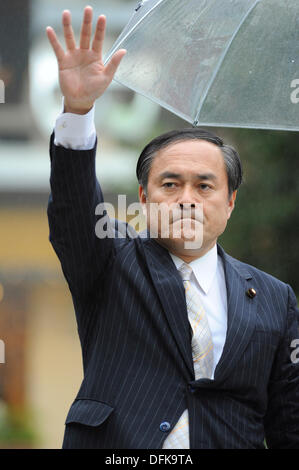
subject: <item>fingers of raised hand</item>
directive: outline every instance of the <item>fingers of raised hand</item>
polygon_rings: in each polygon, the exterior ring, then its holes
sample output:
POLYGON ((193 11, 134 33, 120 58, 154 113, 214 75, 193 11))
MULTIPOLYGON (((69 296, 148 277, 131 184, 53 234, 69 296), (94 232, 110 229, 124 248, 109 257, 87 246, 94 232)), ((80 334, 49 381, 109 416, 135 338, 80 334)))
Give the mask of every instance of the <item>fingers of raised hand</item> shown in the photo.
MULTIPOLYGON (((92 30, 92 20, 93 12, 91 7, 86 7, 84 10, 84 15, 81 29, 80 42, 80 49, 89 49, 92 30)), ((98 18, 92 46, 92 50, 99 55, 99 60, 102 60, 102 52, 105 35, 106 25, 106 19, 104 15, 98 16, 98 18)), ((65 42, 68 50, 72 50, 76 49, 76 43, 71 21, 71 11, 65 10, 62 15, 62 20, 65 42)), ((122 49, 115 53, 105 68, 105 73, 107 77, 112 79, 120 63, 126 52, 126 50, 122 49)), ((66 56, 63 48, 57 38, 55 31, 49 26, 46 31, 47 31, 48 38, 56 55, 58 61, 60 61, 66 56)))
POLYGON ((58 61, 59 62, 63 59, 65 54, 63 48, 58 40, 55 32, 53 28, 51 27, 47 27, 46 29, 47 35, 55 54, 58 61))
POLYGON ((66 45, 69 50, 72 50, 76 48, 76 45, 74 33, 72 28, 71 19, 71 15, 70 11, 66 10, 63 12, 62 19, 63 28, 65 40, 66 45))
POLYGON ((102 59, 102 52, 103 44, 105 36, 106 23, 106 19, 104 15, 100 15, 97 21, 95 33, 94 38, 92 45, 92 48, 95 52, 99 54, 100 58, 101 61, 102 59))
POLYGON ((83 49, 89 49, 92 30, 92 23, 93 11, 91 7, 86 7, 84 10, 83 22, 82 23, 80 38, 80 48, 83 49))

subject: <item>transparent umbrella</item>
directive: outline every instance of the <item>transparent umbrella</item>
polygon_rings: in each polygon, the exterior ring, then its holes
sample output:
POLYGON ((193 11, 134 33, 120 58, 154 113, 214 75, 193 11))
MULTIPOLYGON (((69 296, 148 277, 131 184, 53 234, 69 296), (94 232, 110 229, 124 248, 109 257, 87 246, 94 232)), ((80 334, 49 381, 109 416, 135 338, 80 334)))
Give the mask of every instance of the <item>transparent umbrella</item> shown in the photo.
POLYGON ((287 130, 299 130, 299 0, 144 0, 138 4, 130 20, 106 57, 106 63, 117 48, 124 48, 128 51, 115 76, 116 81, 154 101, 194 125, 236 127, 287 130))

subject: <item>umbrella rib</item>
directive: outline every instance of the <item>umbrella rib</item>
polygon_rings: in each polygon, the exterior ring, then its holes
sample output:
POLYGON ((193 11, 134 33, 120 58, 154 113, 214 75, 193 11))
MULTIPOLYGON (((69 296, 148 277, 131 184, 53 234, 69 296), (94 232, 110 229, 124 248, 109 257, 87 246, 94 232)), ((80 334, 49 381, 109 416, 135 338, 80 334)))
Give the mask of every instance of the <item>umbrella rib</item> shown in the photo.
POLYGON ((225 58, 231 46, 231 45, 239 31, 242 26, 249 15, 261 0, 256 0, 253 4, 249 9, 241 20, 233 35, 227 45, 224 51, 219 60, 218 64, 215 69, 210 79, 207 87, 199 103, 198 109, 193 125, 197 126, 199 122, 199 118, 203 105, 212 86, 218 73, 225 58))
MULTIPOLYGON (((105 59, 104 64, 106 64, 110 59, 114 53, 127 38, 139 25, 142 21, 143 22, 146 17, 165 0, 160 0, 141 17, 137 22, 125 35, 118 44, 117 42, 115 46, 112 50, 111 50, 109 54, 105 59)), ((136 9, 135 12, 132 17, 131 20, 136 15, 137 11, 136 9)), ((138 8, 138 13, 140 13, 142 9, 138 8)))

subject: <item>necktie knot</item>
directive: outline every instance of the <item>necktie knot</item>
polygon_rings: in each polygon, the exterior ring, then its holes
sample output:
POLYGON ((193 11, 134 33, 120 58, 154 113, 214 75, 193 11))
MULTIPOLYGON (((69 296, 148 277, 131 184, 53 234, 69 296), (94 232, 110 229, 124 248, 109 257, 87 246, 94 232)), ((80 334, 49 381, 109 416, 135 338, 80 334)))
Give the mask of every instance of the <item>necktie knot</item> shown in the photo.
POLYGON ((188 265, 189 264, 183 263, 179 269, 179 271, 183 281, 190 281, 191 276, 192 272, 192 268, 188 265))

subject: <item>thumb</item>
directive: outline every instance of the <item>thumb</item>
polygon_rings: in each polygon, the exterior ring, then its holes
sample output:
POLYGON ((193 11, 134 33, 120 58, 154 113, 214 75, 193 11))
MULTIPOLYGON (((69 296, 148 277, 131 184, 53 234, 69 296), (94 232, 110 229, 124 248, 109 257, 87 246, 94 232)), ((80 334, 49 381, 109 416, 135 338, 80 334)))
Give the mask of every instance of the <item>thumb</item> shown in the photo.
POLYGON ((105 68, 105 74, 112 80, 114 76, 121 61, 125 55, 127 51, 124 49, 120 49, 114 54, 109 62, 105 68))

